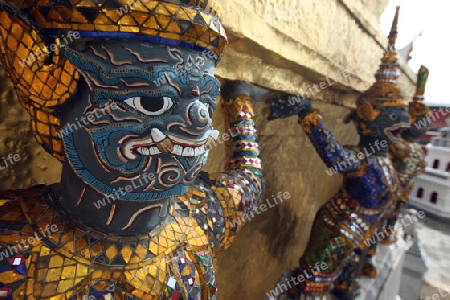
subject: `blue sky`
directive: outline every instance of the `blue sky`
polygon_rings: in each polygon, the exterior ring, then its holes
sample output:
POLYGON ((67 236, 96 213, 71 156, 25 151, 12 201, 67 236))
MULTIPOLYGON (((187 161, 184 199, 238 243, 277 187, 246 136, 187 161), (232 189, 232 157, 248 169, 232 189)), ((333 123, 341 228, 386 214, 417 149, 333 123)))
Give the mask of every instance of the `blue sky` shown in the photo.
POLYGON ((397 49, 402 48, 409 43, 421 32, 423 34, 414 41, 414 49, 411 54, 412 58, 409 63, 413 71, 417 72, 421 65, 425 65, 429 69, 430 73, 426 87, 425 98, 426 104, 445 104, 450 105, 450 42, 449 38, 450 34, 450 0, 428 0, 424 1, 414 0, 391 0, 380 19, 381 28, 386 35, 389 33, 395 11, 397 5, 401 6, 400 11, 398 30, 397 49))

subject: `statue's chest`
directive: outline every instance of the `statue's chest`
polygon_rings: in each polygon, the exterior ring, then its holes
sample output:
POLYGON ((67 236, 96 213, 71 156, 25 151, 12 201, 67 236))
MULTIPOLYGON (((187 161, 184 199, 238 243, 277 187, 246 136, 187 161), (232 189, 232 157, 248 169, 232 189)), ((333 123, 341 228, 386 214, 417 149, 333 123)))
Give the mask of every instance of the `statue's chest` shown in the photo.
POLYGON ((139 266, 116 266, 112 265, 108 267, 94 263, 88 264, 56 254, 52 251, 46 252, 46 246, 34 248, 32 254, 29 258, 28 272, 27 276, 30 280, 26 280, 21 293, 41 299, 87 299, 92 300, 117 299, 215 299, 216 290, 215 283, 214 260, 209 250, 196 251, 189 246, 179 248, 172 252, 160 255, 152 259, 139 263, 139 266), (63 298, 52 298, 61 296, 63 298))

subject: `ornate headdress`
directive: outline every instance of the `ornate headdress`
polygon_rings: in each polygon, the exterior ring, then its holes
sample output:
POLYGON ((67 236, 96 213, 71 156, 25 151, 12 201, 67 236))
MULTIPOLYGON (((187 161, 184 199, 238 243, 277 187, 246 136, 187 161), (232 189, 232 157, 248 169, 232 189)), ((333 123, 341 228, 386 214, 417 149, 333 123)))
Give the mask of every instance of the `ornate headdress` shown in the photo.
POLYGON ((62 140, 59 134, 60 126, 59 114, 54 109, 71 97, 75 91, 79 78, 79 74, 75 67, 60 53, 59 48, 69 34, 84 38, 110 38, 139 40, 202 51, 206 50, 214 52, 220 58, 228 41, 225 32, 215 12, 208 4, 208 0, 43 0, 7 0, 0 2, 0 42, 1 52, 0 59, 13 82, 20 102, 30 112, 32 123, 32 130, 38 141, 50 153, 59 159, 63 160, 62 140))
POLYGON ((381 59, 381 63, 379 69, 376 73, 376 82, 365 92, 359 97, 356 103, 357 107, 357 111, 356 112, 361 119, 368 121, 372 121, 379 115, 379 111, 372 106, 376 105, 389 106, 406 107, 406 104, 401 92, 396 83, 396 80, 400 75, 398 68, 395 44, 397 36, 397 26, 400 6, 397 6, 395 16, 390 33, 388 37, 389 42, 388 47, 381 59))

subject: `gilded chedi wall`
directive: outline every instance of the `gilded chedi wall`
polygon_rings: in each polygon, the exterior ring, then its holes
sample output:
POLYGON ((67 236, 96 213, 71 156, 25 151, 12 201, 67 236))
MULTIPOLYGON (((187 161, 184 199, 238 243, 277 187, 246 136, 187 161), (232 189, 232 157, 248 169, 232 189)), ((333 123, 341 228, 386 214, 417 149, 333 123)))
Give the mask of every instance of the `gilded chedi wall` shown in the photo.
MULTIPOLYGON (((225 79, 250 81, 268 89, 303 95, 316 83, 326 82, 326 88, 310 94, 314 100, 314 106, 321 110, 326 123, 342 144, 355 144, 358 138, 352 124, 344 125, 342 120, 360 92, 368 88, 374 80, 374 75, 387 40, 379 28, 378 20, 388 1, 350 0, 234 0, 218 1, 214 3, 228 32, 230 44, 216 74, 225 79), (337 76, 344 70, 348 76, 337 76)), ((327 176, 325 165, 320 160, 298 124, 296 116, 281 120, 267 121, 269 105, 263 100, 256 104, 256 118, 261 144, 266 186, 266 199, 280 192, 291 194, 290 198, 260 214, 238 235, 233 244, 218 260, 218 299, 224 300, 235 299, 263 299, 285 269, 295 265, 306 244, 314 216, 319 207, 334 194, 342 181, 339 175, 327 176)), ((12 87, 3 70, 0 70, 0 158, 12 154, 19 154, 21 159, 0 172, 0 189, 24 188, 34 184, 58 182, 61 167, 59 163, 38 146, 29 132, 29 117, 16 101, 12 87)), ((406 97, 411 97, 414 90, 414 73, 400 60, 401 72, 399 84, 406 97)), ((222 170, 224 165, 224 143, 212 149, 206 171, 222 170)), ((214 117, 214 126, 223 132, 223 115, 217 110, 214 117)))

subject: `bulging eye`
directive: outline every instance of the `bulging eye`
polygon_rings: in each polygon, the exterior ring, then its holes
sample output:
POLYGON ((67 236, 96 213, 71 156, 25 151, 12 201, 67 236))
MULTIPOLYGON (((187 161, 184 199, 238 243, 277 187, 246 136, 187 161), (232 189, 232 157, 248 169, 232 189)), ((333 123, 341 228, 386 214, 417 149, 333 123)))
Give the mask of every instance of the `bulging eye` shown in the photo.
POLYGON ((395 120, 399 117, 395 114, 390 114, 389 117, 391 120, 395 120))
POLYGON ((167 111, 173 106, 173 100, 169 97, 133 97, 125 100, 124 102, 133 108, 146 115, 151 116, 157 116, 161 115, 167 111))

